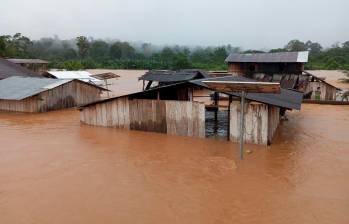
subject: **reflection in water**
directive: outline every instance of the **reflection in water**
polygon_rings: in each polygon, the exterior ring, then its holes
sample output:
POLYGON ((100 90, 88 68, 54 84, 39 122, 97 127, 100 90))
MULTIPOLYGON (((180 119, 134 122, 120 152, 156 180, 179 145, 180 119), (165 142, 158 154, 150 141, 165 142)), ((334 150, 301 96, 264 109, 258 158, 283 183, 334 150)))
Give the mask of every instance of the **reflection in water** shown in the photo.
POLYGON ((0 113, 0 223, 48 223, 52 224, 73 223, 206 223, 349 223, 349 147, 349 107, 333 106, 304 105, 301 112, 291 112, 288 121, 282 123, 274 140, 274 145, 267 147, 263 146, 247 145, 253 152, 242 163, 238 160, 237 145, 226 141, 218 141, 214 139, 201 139, 87 126, 79 124, 79 112, 71 110, 41 114, 18 114, 0 113))

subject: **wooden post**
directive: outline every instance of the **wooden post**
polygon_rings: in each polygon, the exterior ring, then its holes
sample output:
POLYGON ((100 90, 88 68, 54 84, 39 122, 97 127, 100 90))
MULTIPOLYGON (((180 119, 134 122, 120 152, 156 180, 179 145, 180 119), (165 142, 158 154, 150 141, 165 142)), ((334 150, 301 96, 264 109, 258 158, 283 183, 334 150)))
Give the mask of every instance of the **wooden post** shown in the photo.
POLYGON ((230 114, 231 110, 230 106, 231 108, 232 97, 233 96, 229 95, 229 99, 228 110, 228 120, 227 135, 227 140, 230 141, 230 122, 231 116, 230 114))
POLYGON ((108 83, 107 79, 105 79, 105 83, 107 91, 107 97, 110 98, 110 95, 108 87, 108 83))
POLYGON ((160 100, 160 91, 157 91, 157 100, 160 100))
POLYGON ((245 105, 245 91, 241 91, 241 102, 240 107, 241 105, 240 114, 240 140, 239 144, 240 148, 240 159, 243 160, 243 156, 244 150, 243 151, 244 139, 244 135, 245 123, 244 125, 245 119, 245 113, 244 109, 245 105))

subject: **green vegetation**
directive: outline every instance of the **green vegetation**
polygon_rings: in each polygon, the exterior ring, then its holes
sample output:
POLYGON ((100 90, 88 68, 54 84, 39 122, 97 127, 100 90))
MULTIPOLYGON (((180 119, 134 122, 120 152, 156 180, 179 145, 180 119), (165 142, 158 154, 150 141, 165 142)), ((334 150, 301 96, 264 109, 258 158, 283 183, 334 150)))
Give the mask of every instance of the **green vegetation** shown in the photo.
MULTIPOLYGON (((74 70, 96 68, 129 69, 170 69, 193 68, 212 70, 226 70, 227 66, 224 62, 229 53, 257 53, 265 51, 253 50, 242 51, 240 48, 229 45, 214 47, 202 47, 190 48, 183 46, 168 46, 162 47, 154 46, 149 43, 137 44, 131 44, 127 42, 98 40, 81 36, 71 40, 61 40, 57 37, 49 38, 42 38, 39 40, 31 40, 17 32, 14 36, 8 35, 0 36, 0 57, 25 58, 38 58, 50 61, 50 67, 55 68, 74 70)), ((325 49, 318 43, 309 41, 305 42, 298 40, 292 40, 283 47, 269 50, 269 52, 296 51, 301 51, 310 50, 310 56, 309 62, 306 66, 306 69, 334 69, 349 70, 349 41, 341 44, 336 44, 329 48, 325 49)))

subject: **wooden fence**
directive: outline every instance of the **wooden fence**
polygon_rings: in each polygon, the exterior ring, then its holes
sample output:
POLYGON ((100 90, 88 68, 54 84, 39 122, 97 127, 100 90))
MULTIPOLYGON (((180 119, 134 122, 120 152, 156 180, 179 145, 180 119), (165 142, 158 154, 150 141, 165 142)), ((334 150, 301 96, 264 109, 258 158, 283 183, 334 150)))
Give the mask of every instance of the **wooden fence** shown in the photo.
POLYGON ((80 115, 80 119, 82 123, 93 125, 118 128, 165 133, 176 135, 199 137, 205 137, 205 105, 197 102, 179 101, 155 100, 135 99, 130 101, 126 96, 108 101, 95 104, 81 109, 80 115))

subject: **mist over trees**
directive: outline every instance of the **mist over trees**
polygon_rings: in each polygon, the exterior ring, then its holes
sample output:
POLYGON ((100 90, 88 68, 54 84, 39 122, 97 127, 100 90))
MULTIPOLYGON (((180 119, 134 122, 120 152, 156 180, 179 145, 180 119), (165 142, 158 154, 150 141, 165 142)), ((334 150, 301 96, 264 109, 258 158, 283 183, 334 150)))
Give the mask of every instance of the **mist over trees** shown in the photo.
MULTIPOLYGON (((227 66, 224 62, 225 58, 231 53, 261 53, 266 51, 252 49, 246 50, 228 45, 203 47, 171 46, 156 46, 149 43, 132 43, 116 40, 104 40, 81 36, 68 40, 61 40, 57 36, 41 38, 40 40, 31 40, 27 37, 18 33, 12 36, 10 35, 4 35, 0 36, 0 57, 17 58, 38 58, 50 61, 50 67, 63 69, 74 70, 96 68, 131 69, 174 69, 194 68, 210 70, 226 70, 227 66)), ((342 43, 337 43, 329 48, 324 49, 319 43, 310 41, 304 42, 296 39, 290 41, 282 47, 271 50, 267 52, 298 51, 310 51, 309 63, 306 65, 306 69, 334 69, 349 70, 349 41, 342 43)))

